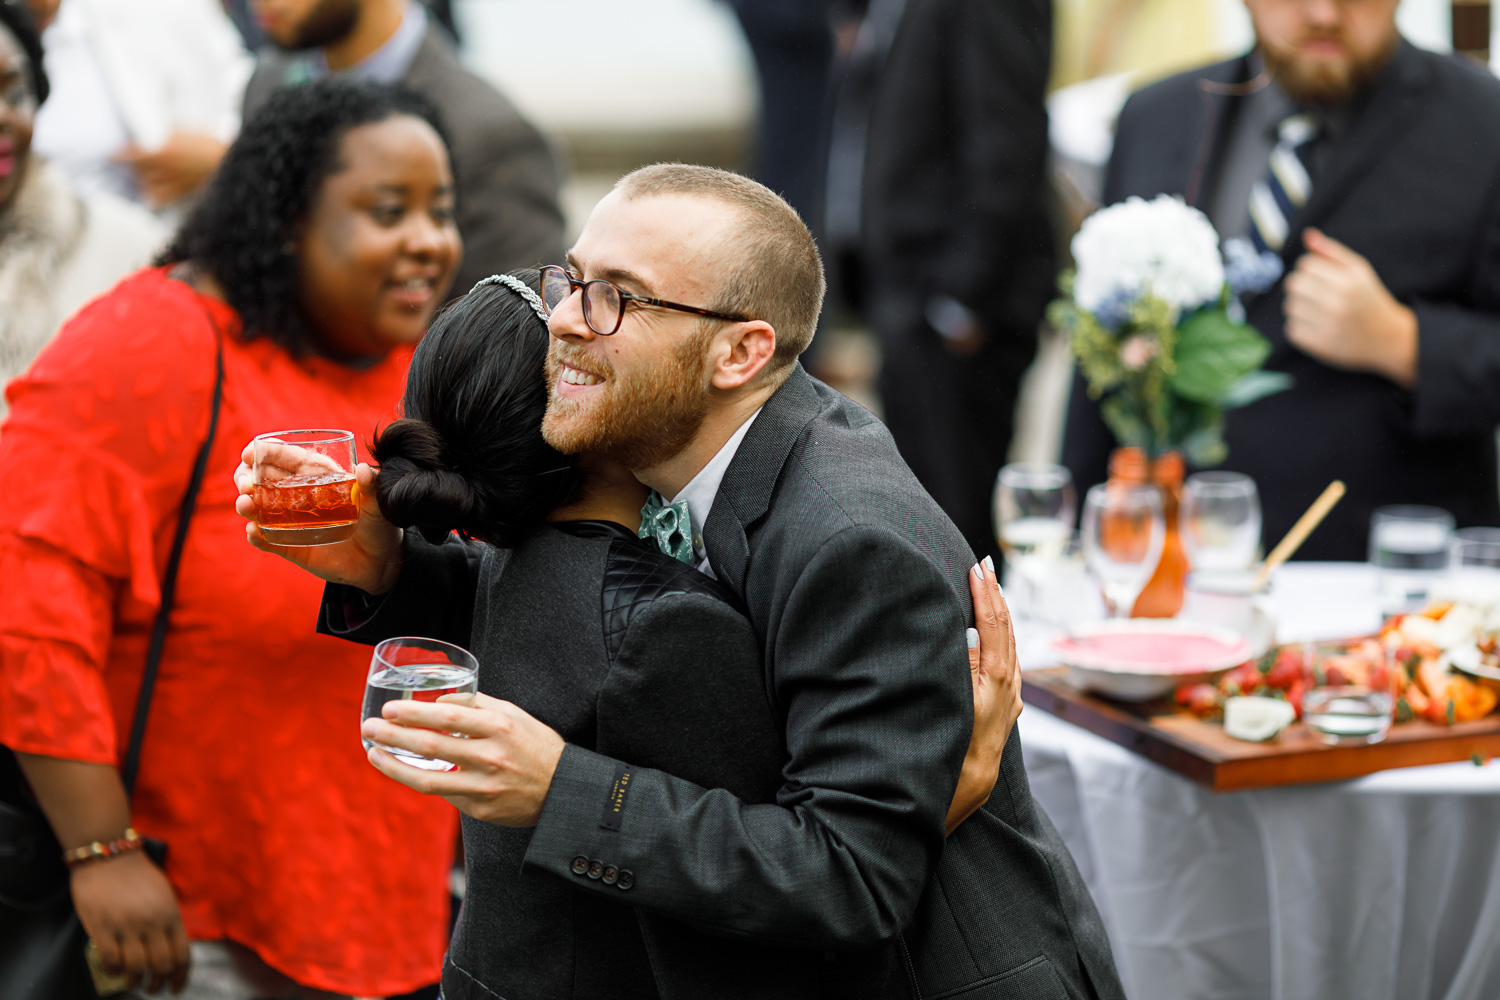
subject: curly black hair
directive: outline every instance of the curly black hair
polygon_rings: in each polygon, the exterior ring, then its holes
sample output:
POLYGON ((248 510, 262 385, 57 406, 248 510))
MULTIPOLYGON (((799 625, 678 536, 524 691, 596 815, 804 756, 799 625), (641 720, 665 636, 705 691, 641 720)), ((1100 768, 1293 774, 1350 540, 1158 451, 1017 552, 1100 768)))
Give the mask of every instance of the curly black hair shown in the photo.
POLYGON ((362 81, 326 79, 277 91, 249 119, 226 154, 201 199, 157 261, 159 266, 188 261, 202 267, 219 282, 230 305, 239 313, 247 337, 266 337, 296 355, 312 352, 317 337, 299 307, 299 257, 287 250, 326 179, 340 169, 339 152, 342 137, 351 129, 404 114, 424 120, 438 133, 451 158, 451 144, 437 109, 423 96, 405 87, 362 81))
POLYGON ((40 35, 31 12, 20 3, 9 0, 0 0, 0 27, 6 30, 16 39, 27 58, 32 86, 38 106, 45 102, 50 92, 50 83, 43 65, 44 52, 40 35))

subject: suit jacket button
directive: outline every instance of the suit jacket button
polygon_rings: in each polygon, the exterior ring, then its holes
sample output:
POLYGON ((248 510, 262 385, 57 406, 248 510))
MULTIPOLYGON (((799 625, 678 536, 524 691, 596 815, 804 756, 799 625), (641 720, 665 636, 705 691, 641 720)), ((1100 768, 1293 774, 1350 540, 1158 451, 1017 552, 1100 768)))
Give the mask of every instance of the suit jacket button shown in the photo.
POLYGON ((571 869, 575 875, 583 875, 587 873, 589 869, 589 859, 584 856, 579 856, 574 858, 571 864, 571 869))
POLYGON ((628 870, 622 870, 618 872, 617 887, 622 890, 628 890, 634 885, 634 877, 632 872, 628 870))
POLYGON ((597 879, 601 878, 605 867, 601 861, 596 859, 589 862, 587 869, 587 876, 591 879, 597 879))
POLYGON ((605 884, 611 885, 615 884, 618 880, 620 873, 617 866, 609 865, 604 868, 601 881, 605 884))

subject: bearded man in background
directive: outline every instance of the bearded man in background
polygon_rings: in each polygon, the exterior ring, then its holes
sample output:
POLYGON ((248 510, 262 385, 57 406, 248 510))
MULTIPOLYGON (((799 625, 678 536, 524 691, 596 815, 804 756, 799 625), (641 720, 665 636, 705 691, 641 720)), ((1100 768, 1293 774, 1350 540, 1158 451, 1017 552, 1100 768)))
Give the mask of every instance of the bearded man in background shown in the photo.
MULTIPOLYGON (((1460 525, 1500 523, 1494 431, 1500 419, 1500 209, 1495 187, 1500 163, 1500 82, 1461 58, 1419 50, 1399 36, 1395 23, 1396 0, 1245 0, 1256 30, 1257 47, 1241 57, 1164 80, 1133 95, 1121 114, 1105 187, 1106 205, 1133 196, 1178 195, 1207 213, 1223 239, 1241 238, 1281 261, 1281 278, 1245 302, 1248 318, 1273 344, 1267 368, 1292 375, 1292 389, 1228 414, 1229 467, 1256 478, 1263 502, 1265 538, 1278 539, 1333 477, 1345 480, 1350 494, 1298 553, 1308 559, 1364 560, 1371 511, 1394 502, 1432 504, 1452 511, 1460 525)), ((1093 402, 1075 382, 1063 455, 1081 488, 1102 480, 1111 441, 1093 402)))

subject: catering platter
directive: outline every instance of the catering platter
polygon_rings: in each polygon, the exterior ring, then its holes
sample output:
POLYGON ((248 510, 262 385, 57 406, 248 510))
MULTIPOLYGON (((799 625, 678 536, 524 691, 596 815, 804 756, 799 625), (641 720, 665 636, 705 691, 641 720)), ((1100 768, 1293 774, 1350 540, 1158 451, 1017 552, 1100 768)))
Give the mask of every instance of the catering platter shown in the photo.
POLYGON ((1228 737, 1220 723, 1199 718, 1168 699, 1134 703, 1110 700, 1081 690, 1070 681, 1067 668, 1058 667, 1023 671, 1023 701, 1090 731, 1214 790, 1225 791, 1344 780, 1392 768, 1462 761, 1485 762, 1500 755, 1500 715, 1491 715, 1472 721, 1441 725, 1419 718, 1392 727, 1384 742, 1366 746, 1328 746, 1307 732, 1302 722, 1294 722, 1273 741, 1258 744, 1228 737))

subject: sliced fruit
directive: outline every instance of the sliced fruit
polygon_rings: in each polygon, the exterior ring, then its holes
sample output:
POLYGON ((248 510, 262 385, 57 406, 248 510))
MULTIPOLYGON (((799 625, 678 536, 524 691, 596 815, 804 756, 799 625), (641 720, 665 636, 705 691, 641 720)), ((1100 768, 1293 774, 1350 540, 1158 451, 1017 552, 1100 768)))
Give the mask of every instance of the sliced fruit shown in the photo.
POLYGON ((1253 742, 1264 742, 1274 738, 1297 717, 1293 706, 1287 701, 1277 698, 1249 696, 1227 698, 1224 707, 1224 731, 1233 738, 1253 742))

